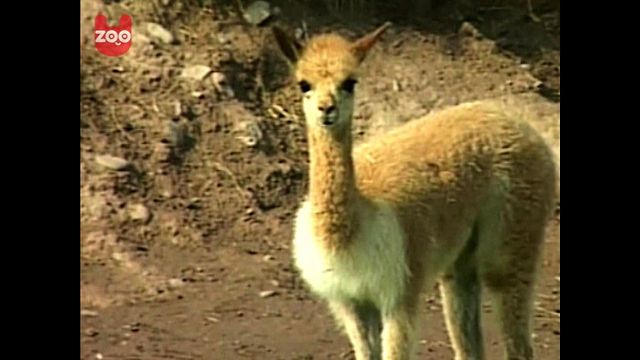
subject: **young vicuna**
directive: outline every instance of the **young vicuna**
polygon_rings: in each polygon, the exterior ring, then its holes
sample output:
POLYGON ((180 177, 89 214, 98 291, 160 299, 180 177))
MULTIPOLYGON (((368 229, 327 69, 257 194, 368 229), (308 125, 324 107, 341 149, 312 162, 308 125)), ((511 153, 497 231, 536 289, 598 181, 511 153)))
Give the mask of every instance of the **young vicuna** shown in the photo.
POLYGON ((410 358, 413 331, 422 288, 432 288, 439 279, 441 285, 446 321, 457 359, 484 359, 480 319, 482 282, 493 296, 508 359, 532 359, 531 328, 531 309, 535 274, 547 221, 554 203, 556 174, 551 152, 541 137, 528 124, 509 115, 499 103, 474 102, 447 109, 413 121, 352 149, 351 127, 358 66, 389 24, 385 25, 352 43, 333 33, 316 36, 303 45, 277 27, 273 30, 281 50, 295 66, 295 76, 302 93, 309 142, 310 170, 310 191, 297 214, 293 244, 294 259, 302 277, 314 292, 328 301, 330 308, 348 335, 358 360, 369 359, 401 360, 410 358))

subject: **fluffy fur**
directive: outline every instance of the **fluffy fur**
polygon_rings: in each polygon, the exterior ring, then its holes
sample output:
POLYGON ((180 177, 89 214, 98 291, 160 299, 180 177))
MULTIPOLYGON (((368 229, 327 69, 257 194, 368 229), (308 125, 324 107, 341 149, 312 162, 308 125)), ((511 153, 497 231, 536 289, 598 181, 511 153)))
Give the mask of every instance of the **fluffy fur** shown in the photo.
POLYGON ((531 304, 536 271, 546 224, 554 204, 556 175, 551 151, 540 135, 501 104, 490 101, 468 103, 430 114, 352 148, 351 124, 354 94, 345 83, 356 78, 358 66, 388 25, 384 26, 352 43, 334 34, 316 36, 305 45, 298 43, 280 29, 273 30, 278 43, 295 68, 296 80, 309 86, 301 86, 310 148, 310 191, 297 214, 293 242, 294 259, 303 279, 316 294, 326 300, 353 345, 357 359, 403 360, 411 357, 412 338, 420 292, 440 281, 446 321, 457 359, 484 359, 480 320, 481 284, 492 294, 502 331, 507 359, 532 359, 531 330, 531 304))

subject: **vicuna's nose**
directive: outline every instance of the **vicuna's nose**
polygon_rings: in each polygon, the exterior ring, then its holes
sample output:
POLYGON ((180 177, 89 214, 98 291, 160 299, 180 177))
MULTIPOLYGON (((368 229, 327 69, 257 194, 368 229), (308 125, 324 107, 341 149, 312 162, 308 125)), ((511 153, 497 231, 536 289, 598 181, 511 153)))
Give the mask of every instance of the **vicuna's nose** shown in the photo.
POLYGON ((335 106, 332 104, 329 104, 325 105, 319 105, 318 108, 321 112, 323 112, 327 114, 330 114, 335 111, 335 106))

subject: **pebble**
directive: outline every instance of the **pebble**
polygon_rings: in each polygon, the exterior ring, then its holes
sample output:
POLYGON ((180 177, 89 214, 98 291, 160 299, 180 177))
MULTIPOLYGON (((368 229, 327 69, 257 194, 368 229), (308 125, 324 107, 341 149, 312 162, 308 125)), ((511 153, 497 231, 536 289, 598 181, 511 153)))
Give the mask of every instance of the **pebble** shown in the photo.
POLYGON ((94 158, 97 164, 106 168, 117 171, 126 169, 130 164, 128 161, 122 158, 109 155, 98 155, 94 158))
POLYGON ((81 316, 92 317, 98 316, 98 312, 90 310, 82 309, 81 312, 81 316))
POLYGON ((277 292, 273 290, 268 290, 264 291, 261 291, 259 294, 259 295, 261 298, 265 298, 273 296, 277 294, 277 292))
POLYGON ((119 261, 123 261, 125 259, 125 255, 123 253, 119 252, 113 252, 111 256, 114 260, 119 261))
POLYGON ((276 258, 272 255, 265 255, 264 257, 263 255, 263 260, 267 262, 270 261, 274 260, 276 258))
POLYGON ((181 73, 181 77, 193 80, 200 81, 207 77, 212 71, 212 69, 205 65, 193 65, 184 68, 181 73))
POLYGON ((481 34, 475 26, 469 22, 464 21, 466 22, 463 22, 459 29, 459 34, 460 34, 464 36, 469 36, 477 38, 481 37, 481 34))
POLYGON ((243 15, 246 21, 253 25, 260 25, 270 18, 273 15, 278 15, 274 14, 274 10, 268 2, 264 1, 255 1, 247 7, 245 12, 243 15))
POLYGON ((244 143, 246 146, 253 147, 258 145, 263 138, 263 134, 260 128, 256 122, 252 120, 249 120, 238 123, 237 127, 237 131, 240 133, 237 137, 237 139, 244 143))
POLYGON ((166 44, 172 44, 175 40, 175 39, 172 33, 161 25, 156 23, 150 22, 146 24, 146 28, 148 35, 166 44))
POLYGON ((139 221, 143 223, 147 223, 149 221, 150 217, 150 213, 148 209, 148 208, 141 204, 135 204, 130 207, 129 211, 129 215, 131 219, 135 221, 139 221))
POLYGON ((183 286, 184 284, 183 280, 178 278, 173 278, 168 280, 168 284, 170 288, 177 288, 183 286))

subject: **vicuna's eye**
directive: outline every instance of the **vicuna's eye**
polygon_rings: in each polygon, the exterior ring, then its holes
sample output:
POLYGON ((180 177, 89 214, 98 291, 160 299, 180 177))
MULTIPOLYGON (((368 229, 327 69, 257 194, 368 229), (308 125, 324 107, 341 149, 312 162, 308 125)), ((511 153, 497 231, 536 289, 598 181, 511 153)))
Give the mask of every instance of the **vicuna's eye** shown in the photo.
POLYGON ((311 86, 307 81, 303 80, 298 83, 300 90, 304 93, 305 93, 311 90, 311 86))
POLYGON ((358 80, 351 78, 346 79, 341 85, 341 88, 345 91, 349 93, 353 93, 355 85, 356 85, 357 81, 358 80))

